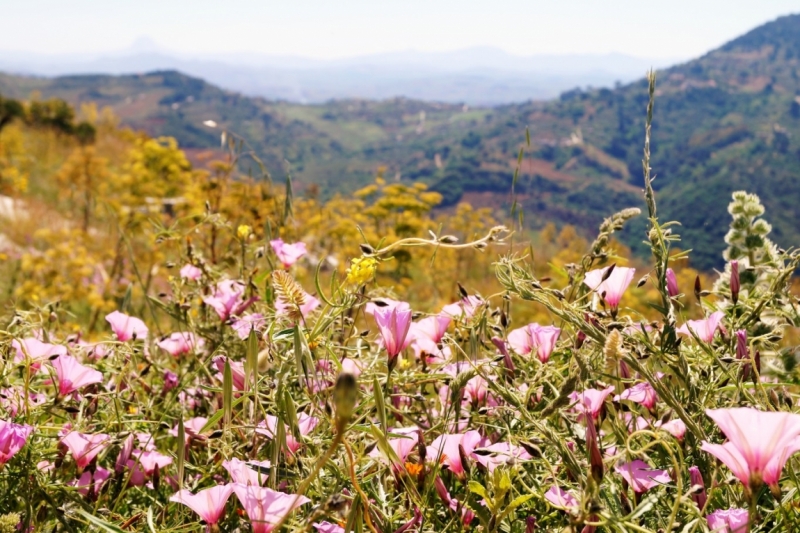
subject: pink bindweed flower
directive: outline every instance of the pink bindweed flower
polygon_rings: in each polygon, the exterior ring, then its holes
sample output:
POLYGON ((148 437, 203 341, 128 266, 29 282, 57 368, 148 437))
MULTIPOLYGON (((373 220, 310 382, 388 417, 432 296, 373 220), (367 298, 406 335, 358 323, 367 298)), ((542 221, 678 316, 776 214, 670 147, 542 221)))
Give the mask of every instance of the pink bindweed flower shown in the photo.
POLYGON ((28 425, 21 425, 0 420, 0 466, 4 465, 15 455, 19 452, 26 443, 29 437, 33 431, 33 427, 28 425))
POLYGON ((110 439, 109 435, 100 433, 96 434, 85 434, 74 431, 70 431, 60 442, 67 447, 74 459, 79 469, 83 469, 87 467, 97 455, 105 449, 109 444, 110 439))
POLYGON ((567 491, 555 485, 553 485, 544 495, 545 499, 554 506, 569 511, 575 511, 579 509, 580 503, 573 493, 567 491))
POLYGON ((337 524, 333 524, 326 521, 313 523, 313 527, 317 530, 318 533, 345 533, 345 529, 337 524))
POLYGON ((201 279, 202 273, 201 269, 191 264, 186 264, 180 269, 179 274, 181 278, 191 281, 197 281, 201 279))
POLYGON ((442 339, 452 320, 449 316, 443 315, 437 315, 424 318, 411 324, 409 330, 409 336, 416 342, 421 340, 428 341, 434 344, 438 344, 442 339))
POLYGON ((695 490, 692 491, 692 499, 700 510, 704 510, 707 500, 707 495, 703 479, 702 474, 697 466, 691 466, 689 469, 690 480, 695 490))
POLYGON ((434 486, 437 494, 447 507, 457 513, 460 509, 463 526, 468 526, 474 520, 475 516, 473 511, 467 507, 463 506, 457 499, 451 497, 451 496, 441 477, 437 476, 434 481, 434 486))
POLYGON ((600 269, 596 269, 586 273, 584 280, 584 284, 601 296, 611 308, 613 313, 616 311, 624 293, 627 289, 635 274, 635 269, 633 268, 614 266, 613 269, 606 279, 603 279, 611 266, 600 269))
POLYGON ((284 268, 289 268, 307 253, 306 243, 300 242, 290 244, 286 243, 281 239, 275 239, 270 241, 270 245, 284 268))
POLYGON ((706 410, 706 414, 713 420, 729 440, 723 444, 713 444, 703 441, 701 449, 713 455, 723 462, 746 487, 755 490, 765 483, 775 492, 779 492, 778 484, 783 467, 790 457, 800 449, 800 415, 786 412, 764 412, 751 408, 744 407, 726 409, 706 410))
POLYGON ((125 342, 131 340, 142 340, 147 338, 148 333, 148 329, 142 320, 138 318, 129 316, 118 311, 114 311, 106 316, 105 319, 110 325, 119 342, 125 342))
POLYGON ((481 297, 470 295, 457 302, 444 306, 441 313, 454 319, 459 319, 463 317, 467 319, 471 319, 480 307, 486 303, 481 297))
POLYGON ((218 376, 221 381, 223 378, 226 361, 230 365, 233 388, 238 391, 242 391, 246 390, 246 377, 243 362, 232 361, 224 356, 216 356, 212 361, 220 373, 218 376))
MULTIPOLYGON (((310 434, 316 427, 319 422, 317 418, 300 412, 297 419, 298 427, 301 436, 304 437, 310 434)), ((259 423, 255 430, 256 432, 265 436, 271 439, 274 438, 277 430, 277 417, 270 415, 266 415, 266 420, 259 423)), ((286 426, 286 446, 293 455, 300 449, 302 443, 294 438, 288 426, 286 426)))
POLYGON ((618 464, 615 469, 632 488, 636 493, 641 494, 654 487, 671 482, 671 478, 668 472, 665 470, 652 469, 648 464, 641 460, 635 460, 629 463, 618 464))
POLYGON ((164 385, 163 392, 166 393, 172 390, 177 387, 179 383, 179 379, 177 375, 173 372, 167 369, 164 373, 164 385))
POLYGON ((538 358, 542 363, 547 362, 555 347, 556 342, 561 332, 560 328, 553 326, 541 326, 535 322, 528 325, 510 332, 508 336, 509 345, 520 355, 527 355, 531 353, 535 350, 538 358))
POLYGON ((655 389, 647 382, 641 382, 625 390, 621 394, 614 397, 614 401, 628 400, 639 404, 650 410, 654 408, 658 399, 655 389))
POLYGON ((266 319, 262 313, 251 313, 245 315, 233 322, 232 327, 239 338, 243 340, 249 337, 251 330, 254 330, 258 333, 266 325, 266 319))
POLYGON ((427 455, 437 463, 443 463, 452 473, 461 478, 466 475, 465 466, 462 462, 462 449, 464 457, 469 457, 476 448, 481 448, 488 445, 489 441, 483 437, 476 431, 472 430, 462 434, 445 434, 438 437, 427 448, 427 455))
MULTIPOLYGON (((206 438, 201 432, 209 420, 205 417, 195 417, 184 422, 185 445, 189 445, 192 440, 205 440, 206 438)), ((178 435, 178 425, 176 424, 168 433, 176 438, 178 435)))
POLYGON ((701 341, 708 343, 712 342, 716 331, 721 328, 720 324, 725 314, 720 311, 716 311, 703 320, 689 320, 677 330, 677 333, 686 335, 691 337, 693 332, 701 341))
POLYGON ((228 472, 233 482, 245 485, 255 485, 260 486, 264 484, 268 477, 267 471, 271 466, 270 461, 249 461, 251 462, 242 461, 233 457, 230 461, 223 461, 222 465, 228 472), (252 463, 260 468, 255 469, 250 466, 252 463))
POLYGON ((226 321, 232 316, 238 315, 258 299, 254 297, 244 301, 245 286, 242 282, 235 280, 224 280, 217 283, 214 291, 212 295, 203 298, 204 303, 213 308, 221 320, 226 321))
MULTIPOLYGON (((149 451, 134 450, 131 455, 136 458, 136 462, 141 468, 141 470, 146 476, 152 476, 156 469, 162 470, 167 466, 173 463, 173 459, 170 457, 153 450, 149 451)), ((131 461, 127 464, 130 466, 133 461, 131 461)))
POLYGON ((288 494, 257 486, 251 485, 234 484, 234 491, 245 510, 251 522, 253 533, 270 533, 277 524, 282 520, 284 516, 298 507, 311 501, 308 497, 292 494, 288 494))
POLYGON ((685 423, 680 419, 678 418, 662 424, 660 421, 655 424, 655 427, 667 432, 674 436, 676 439, 681 440, 683 439, 687 430, 685 423))
POLYGON ((15 362, 20 363, 24 361, 28 358, 31 360, 31 367, 34 371, 39 369, 43 361, 55 356, 66 355, 68 350, 65 346, 53 344, 45 343, 34 337, 30 337, 22 339, 12 339, 12 347, 16 350, 15 362))
POLYGON ((746 533, 748 530, 749 514, 747 509, 742 509, 732 508, 725 510, 719 510, 712 513, 706 517, 709 528, 713 533, 746 533))
POLYGON ((82 365, 74 358, 68 355, 61 355, 51 362, 55 370, 58 380, 58 389, 59 395, 64 396, 89 385, 102 382, 103 378, 102 374, 98 371, 92 368, 82 365))
MULTIPOLYGON (((26 402, 24 396, 24 391, 22 387, 15 387, 13 388, 7 388, 0 390, 0 404, 12 418, 17 416, 19 412, 23 411, 26 407, 26 402)), ((31 391, 28 394, 28 400, 27 405, 30 407, 35 407, 44 403, 47 401, 47 396, 42 393, 35 393, 31 391)))
POLYGON ((119 453, 115 462, 115 472, 119 473, 123 473, 133 452, 134 440, 134 434, 129 434, 123 442, 119 453))
POLYGON ((175 332, 160 340, 156 345, 173 356, 177 356, 187 354, 201 349, 206 342, 193 333, 189 332, 175 332))
POLYGON ((665 275, 667 291, 669 296, 674 298, 680 293, 675 272, 671 268, 667 268, 665 275))
POLYGON ((499 442, 494 444, 476 449, 470 456, 486 468, 492 473, 499 465, 515 463, 531 459, 531 456, 523 447, 510 444, 506 442, 499 442))
POLYGON ((209 525, 215 525, 221 518, 228 500, 231 495, 234 491, 234 485, 230 484, 225 485, 218 485, 207 489, 201 490, 195 494, 185 489, 178 492, 171 497, 169 501, 184 504, 199 515, 201 519, 209 525))
POLYGON ((410 310, 410 306, 407 302, 395 300, 390 298, 377 298, 367 303, 364 309, 365 313, 374 317, 375 311, 382 309, 392 309, 396 308, 399 310, 410 310))
MULTIPOLYGON (((397 474, 404 471, 407 457, 416 449, 419 444, 418 428, 414 427, 408 428, 399 428, 392 431, 392 433, 400 434, 405 436, 388 439, 388 444, 399 462, 391 464, 393 472, 397 474)), ((379 447, 375 447, 368 455, 371 457, 389 462, 390 458, 381 451, 379 447)))
POLYGON ((570 399, 575 405, 571 408, 582 416, 589 414, 593 419, 597 419, 603 408, 606 398, 614 392, 614 387, 610 386, 604 389, 588 389, 581 393, 573 392, 570 395, 570 399))
POLYGON ((390 365, 403 350, 408 346, 412 339, 408 335, 410 327, 412 314, 410 310, 402 310, 396 308, 392 309, 382 309, 376 310, 374 316, 382 338, 383 345, 389 356, 390 365))
MULTIPOLYGON (((304 319, 308 316, 321 305, 321 301, 303 290, 303 302, 300 306, 300 313, 304 319)), ((279 297, 274 302, 276 314, 279 315, 287 315, 290 309, 290 304, 283 299, 279 297)))
POLYGON ((90 491, 95 495, 99 493, 103 485, 111 475, 108 470, 101 467, 97 467, 94 472, 88 471, 84 471, 79 478, 71 482, 70 485, 75 486, 80 494, 85 497, 89 495, 90 491))

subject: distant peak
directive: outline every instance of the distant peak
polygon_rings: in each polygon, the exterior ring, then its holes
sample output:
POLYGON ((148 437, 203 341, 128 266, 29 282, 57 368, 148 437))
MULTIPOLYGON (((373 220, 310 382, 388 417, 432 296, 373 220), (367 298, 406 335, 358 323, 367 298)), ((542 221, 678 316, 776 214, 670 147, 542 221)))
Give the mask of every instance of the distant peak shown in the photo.
POLYGON ((152 52, 156 52, 163 51, 163 48, 157 44, 155 40, 148 36, 139 36, 132 44, 130 48, 131 51, 139 53, 152 52))

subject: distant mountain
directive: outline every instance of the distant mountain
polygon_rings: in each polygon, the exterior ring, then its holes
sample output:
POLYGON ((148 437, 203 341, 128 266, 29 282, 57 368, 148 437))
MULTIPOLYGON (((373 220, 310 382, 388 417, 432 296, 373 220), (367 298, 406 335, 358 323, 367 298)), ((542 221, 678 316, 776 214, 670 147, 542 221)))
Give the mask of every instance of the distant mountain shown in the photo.
MULTIPOLYGON (((24 97, 34 90, 74 102, 94 101, 112 107, 125 123, 155 135, 173 135, 190 150, 218 146, 219 132, 201 125, 208 118, 245 136, 263 157, 276 177, 290 169, 300 189, 309 184, 318 184, 322 195, 351 191, 370 181, 380 167, 389 179, 424 181, 443 194, 447 205, 465 198, 477 205, 508 208, 513 171, 520 146, 526 146, 526 156, 516 190, 528 225, 538 228, 550 221, 573 224, 591 234, 602 219, 618 208, 642 206, 641 159, 647 91, 644 79, 616 88, 565 91, 555 100, 481 108, 400 98, 376 101, 350 98, 312 106, 245 97, 175 71, 139 75, 42 78, 0 75, 0 94, 24 97), (525 145, 525 128, 530 130, 531 147, 525 145)), ((729 219, 725 206, 732 190, 747 189, 762 196, 776 242, 786 246, 800 243, 800 111, 800 14, 770 22, 702 57, 659 72, 652 149, 660 218, 680 220, 681 248, 693 248, 693 265, 705 269, 719 267, 722 241, 729 219)), ((630 245, 639 246, 644 236, 643 218, 622 235, 630 245)))
POLYGON ((83 74, 128 74, 164 70, 177 70, 246 95, 302 103, 320 103, 332 99, 384 99, 400 96, 416 99, 475 105, 494 105, 552 98, 564 91, 576 87, 607 86, 636 79, 649 68, 668 64, 667 60, 654 61, 617 54, 519 57, 493 48, 476 48, 451 52, 434 53, 410 51, 327 61, 295 57, 281 57, 252 54, 224 54, 202 58, 178 56, 163 50, 149 40, 139 40, 129 51, 101 56, 47 56, 14 52, 0 52, 0 70, 21 74, 53 76, 83 74))

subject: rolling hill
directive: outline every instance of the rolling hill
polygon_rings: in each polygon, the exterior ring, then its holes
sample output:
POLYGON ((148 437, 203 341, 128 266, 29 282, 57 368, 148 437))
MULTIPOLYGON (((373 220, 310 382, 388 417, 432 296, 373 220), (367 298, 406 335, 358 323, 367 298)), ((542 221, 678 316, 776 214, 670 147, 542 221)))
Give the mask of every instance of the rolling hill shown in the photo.
MULTIPOLYGON (((548 222, 571 223, 590 233, 613 209, 641 205, 641 151, 647 94, 644 80, 610 89, 568 91, 555 100, 486 108, 402 99, 378 101, 342 100, 316 105, 301 105, 241 96, 171 70, 131 76, 75 76, 40 78, 0 75, 0 95, 25 98, 34 90, 45 96, 57 96, 74 103, 92 101, 112 107, 125 123, 155 135, 174 135, 185 148, 206 148, 218 145, 220 132, 201 125, 209 118, 247 138, 277 176, 289 170, 301 184, 318 184, 323 194, 349 191, 369 181, 380 166, 390 179, 424 181, 443 194, 448 205, 464 197, 477 204, 507 206, 516 157, 528 127, 531 139, 517 191, 527 221, 534 228, 548 222)), ((708 269, 719 265, 723 236, 727 228, 727 199, 732 191, 746 188, 762 196, 776 241, 784 246, 800 242, 796 205, 800 200, 800 96, 800 14, 770 22, 695 60, 659 72, 653 141, 653 160, 662 218, 682 221, 683 248, 694 248, 693 265, 708 269)), ((625 239, 633 245, 642 240, 643 221, 626 232, 625 239)))

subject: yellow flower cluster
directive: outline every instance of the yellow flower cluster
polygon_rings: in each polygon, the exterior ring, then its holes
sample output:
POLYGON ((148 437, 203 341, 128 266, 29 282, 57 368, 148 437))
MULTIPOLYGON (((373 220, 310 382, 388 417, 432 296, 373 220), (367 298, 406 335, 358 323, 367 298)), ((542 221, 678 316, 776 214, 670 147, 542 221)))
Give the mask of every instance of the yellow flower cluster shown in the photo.
POLYGON ((365 284, 374 278, 379 262, 376 258, 363 256, 361 257, 352 259, 350 268, 348 268, 346 273, 347 275, 346 279, 347 283, 354 285, 363 285, 365 284))

